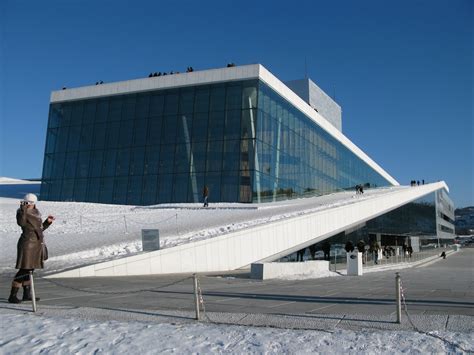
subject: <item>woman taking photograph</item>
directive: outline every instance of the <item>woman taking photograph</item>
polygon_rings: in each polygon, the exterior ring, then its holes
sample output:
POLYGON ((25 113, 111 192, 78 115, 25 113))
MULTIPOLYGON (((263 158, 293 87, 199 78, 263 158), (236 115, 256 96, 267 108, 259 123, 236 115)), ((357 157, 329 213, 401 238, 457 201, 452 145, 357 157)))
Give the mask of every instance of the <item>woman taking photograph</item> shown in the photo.
POLYGON ((43 231, 53 223, 54 217, 50 215, 43 223, 40 212, 36 208, 37 196, 30 193, 26 195, 21 203, 16 215, 17 223, 22 229, 22 233, 18 241, 17 248, 17 252, 16 269, 19 269, 13 280, 11 292, 7 302, 12 303, 22 303, 17 297, 18 290, 23 286, 23 301, 32 301, 31 293, 29 272, 35 269, 44 267, 44 262, 47 258, 47 250, 44 241, 43 231))

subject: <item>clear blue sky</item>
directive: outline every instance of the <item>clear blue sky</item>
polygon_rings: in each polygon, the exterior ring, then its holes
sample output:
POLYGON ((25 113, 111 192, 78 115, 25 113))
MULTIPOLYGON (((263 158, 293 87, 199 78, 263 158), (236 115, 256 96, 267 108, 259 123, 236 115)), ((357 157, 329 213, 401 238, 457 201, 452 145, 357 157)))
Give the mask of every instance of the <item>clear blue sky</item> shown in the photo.
POLYGON ((445 180, 450 187, 452 197, 457 207, 474 205, 473 178, 473 26, 473 0, 323 1, 120 1, 65 0, 42 1, 4 0, 0 2, 1 49, 0 56, 1 176, 32 178, 41 176, 50 92, 62 88, 89 85, 99 80, 110 82, 147 76, 150 71, 184 71, 189 64, 197 70, 224 66, 231 61, 238 64, 261 63, 283 81, 303 78, 306 58, 308 76, 337 100, 343 109, 343 132, 403 185, 414 179, 430 181, 445 180))

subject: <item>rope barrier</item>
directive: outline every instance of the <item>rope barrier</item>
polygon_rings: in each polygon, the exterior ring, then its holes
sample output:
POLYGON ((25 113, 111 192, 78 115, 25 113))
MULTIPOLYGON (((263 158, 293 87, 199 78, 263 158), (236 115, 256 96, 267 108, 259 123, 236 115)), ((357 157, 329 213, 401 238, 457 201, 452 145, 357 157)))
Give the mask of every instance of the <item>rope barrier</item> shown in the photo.
POLYGON ((465 349, 460 345, 455 343, 432 332, 427 332, 419 329, 414 323, 408 311, 408 309, 406 303, 405 292, 400 279, 400 290, 404 312, 405 313, 410 324, 416 332, 438 339, 444 342, 453 348, 456 348, 464 352, 469 353, 473 353, 474 349, 465 349))

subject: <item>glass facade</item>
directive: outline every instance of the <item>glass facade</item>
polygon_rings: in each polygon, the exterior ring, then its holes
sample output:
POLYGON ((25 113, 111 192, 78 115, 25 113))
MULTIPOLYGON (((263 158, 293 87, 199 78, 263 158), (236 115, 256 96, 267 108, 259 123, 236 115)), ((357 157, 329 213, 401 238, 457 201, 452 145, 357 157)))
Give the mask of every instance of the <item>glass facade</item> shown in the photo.
POLYGON ((324 194, 343 189, 352 189, 355 185, 386 186, 388 182, 353 153, 265 84, 257 79, 174 89, 168 89, 56 103, 50 105, 41 190, 41 200, 79 201, 139 205, 175 202, 200 202, 203 188, 208 185, 210 202, 257 202, 295 197, 307 194, 324 194))

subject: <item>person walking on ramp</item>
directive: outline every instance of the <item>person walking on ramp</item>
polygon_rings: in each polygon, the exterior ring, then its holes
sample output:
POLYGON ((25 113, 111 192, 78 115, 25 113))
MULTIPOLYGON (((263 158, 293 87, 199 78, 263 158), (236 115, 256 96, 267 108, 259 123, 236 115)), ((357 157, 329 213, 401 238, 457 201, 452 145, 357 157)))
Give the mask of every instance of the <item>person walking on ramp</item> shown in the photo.
POLYGON ((19 269, 13 280, 10 295, 8 299, 8 303, 21 303, 21 301, 31 301, 31 283, 29 273, 35 269, 44 267, 44 262, 47 258, 47 250, 44 241, 43 231, 47 229, 53 222, 55 218, 49 214, 47 219, 42 222, 40 213, 36 207, 37 198, 36 195, 30 193, 26 195, 21 203, 16 215, 17 223, 22 229, 22 233, 18 241, 17 248, 17 257, 15 269, 19 269), (23 286, 23 296, 22 300, 17 298, 17 294, 21 286, 23 286))
POLYGON ((204 203, 203 207, 208 207, 208 200, 209 190, 206 184, 203 189, 203 197, 204 203))

